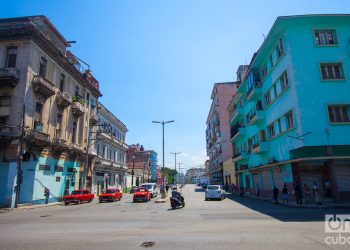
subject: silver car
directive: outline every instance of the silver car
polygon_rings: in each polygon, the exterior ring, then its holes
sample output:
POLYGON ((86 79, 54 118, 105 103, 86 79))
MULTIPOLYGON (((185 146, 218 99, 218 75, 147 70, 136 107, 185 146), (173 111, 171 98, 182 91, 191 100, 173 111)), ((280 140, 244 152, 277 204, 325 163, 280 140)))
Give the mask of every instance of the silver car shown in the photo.
POLYGON ((158 196, 158 191, 157 184, 155 183, 144 183, 140 186, 143 187, 147 188, 150 193, 152 199, 153 198, 158 196))
POLYGON ((223 189, 221 185, 208 185, 205 191, 205 199, 206 201, 212 199, 221 199, 219 200, 225 199, 225 194, 226 194, 224 189, 223 189))

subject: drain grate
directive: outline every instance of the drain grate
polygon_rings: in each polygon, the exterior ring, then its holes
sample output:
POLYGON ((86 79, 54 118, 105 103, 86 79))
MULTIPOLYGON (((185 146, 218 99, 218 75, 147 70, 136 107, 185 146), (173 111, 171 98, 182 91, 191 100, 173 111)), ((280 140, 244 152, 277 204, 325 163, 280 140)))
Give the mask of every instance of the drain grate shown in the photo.
POLYGON ((149 241, 145 241, 147 242, 144 242, 139 246, 142 247, 146 248, 151 247, 155 245, 155 242, 149 241))

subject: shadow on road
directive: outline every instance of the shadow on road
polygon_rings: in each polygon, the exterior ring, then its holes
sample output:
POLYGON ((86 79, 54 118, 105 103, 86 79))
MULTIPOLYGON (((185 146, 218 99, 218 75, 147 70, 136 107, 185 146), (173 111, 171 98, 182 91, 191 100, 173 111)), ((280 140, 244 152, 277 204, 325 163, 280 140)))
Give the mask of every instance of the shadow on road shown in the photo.
POLYGON ((343 209, 321 208, 306 208, 290 207, 274 204, 272 202, 251 198, 247 197, 243 197, 233 194, 229 194, 225 196, 228 199, 236 202, 250 209, 254 210, 258 212, 274 218, 281 221, 288 222, 301 222, 320 221, 320 222, 325 220, 325 214, 350 214, 350 209, 343 209))

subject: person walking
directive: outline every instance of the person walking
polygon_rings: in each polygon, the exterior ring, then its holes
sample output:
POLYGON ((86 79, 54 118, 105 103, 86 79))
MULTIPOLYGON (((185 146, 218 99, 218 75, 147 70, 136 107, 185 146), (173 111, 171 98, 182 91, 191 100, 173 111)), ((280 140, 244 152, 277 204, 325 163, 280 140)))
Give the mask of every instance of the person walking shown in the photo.
POLYGON ((296 183, 295 186, 295 196, 297 204, 302 204, 302 191, 301 187, 299 183, 296 183))
POLYGON ((307 205, 310 201, 310 190, 309 186, 305 183, 304 184, 303 189, 305 201, 305 202, 307 205))
POLYGON ((321 192, 320 188, 317 183, 314 183, 313 190, 315 201, 316 204, 318 205, 322 205, 321 198, 321 192))
POLYGON ((257 198, 258 197, 260 197, 260 189, 259 184, 256 184, 256 189, 255 190, 257 198))
POLYGON ((279 204, 278 199, 279 190, 276 185, 274 185, 273 192, 273 199, 274 203, 279 204))
POLYGON ((46 187, 45 186, 44 192, 45 200, 45 204, 49 204, 48 203, 50 192, 50 190, 46 187))
POLYGON ((286 200, 286 204, 288 204, 288 198, 289 194, 288 189, 285 183, 282 190, 282 200, 283 204, 284 204, 286 200))

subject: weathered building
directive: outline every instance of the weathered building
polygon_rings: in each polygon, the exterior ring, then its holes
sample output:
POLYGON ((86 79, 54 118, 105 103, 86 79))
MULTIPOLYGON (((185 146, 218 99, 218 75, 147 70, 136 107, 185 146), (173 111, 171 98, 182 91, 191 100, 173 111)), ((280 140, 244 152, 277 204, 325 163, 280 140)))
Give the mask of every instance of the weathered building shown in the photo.
MULTIPOLYGON (((58 201, 63 194, 83 185, 85 151, 87 146, 87 136, 91 125, 98 122, 96 115, 96 106, 97 100, 101 95, 98 82, 92 75, 89 69, 83 70, 83 66, 80 62, 71 52, 67 51, 69 44, 66 40, 45 16, 33 16, 20 18, 0 19, 0 165, 0 204, 7 205, 13 202, 14 188, 16 181, 17 169, 20 176, 19 203, 39 203, 44 201, 44 187, 50 188, 50 201, 58 201), (19 151, 22 144, 22 152, 19 151), (21 162, 21 168, 17 167, 21 162)), ((89 171, 87 180, 91 180, 92 171, 89 171)), ((90 165, 94 156, 90 155, 89 160, 90 165)))

